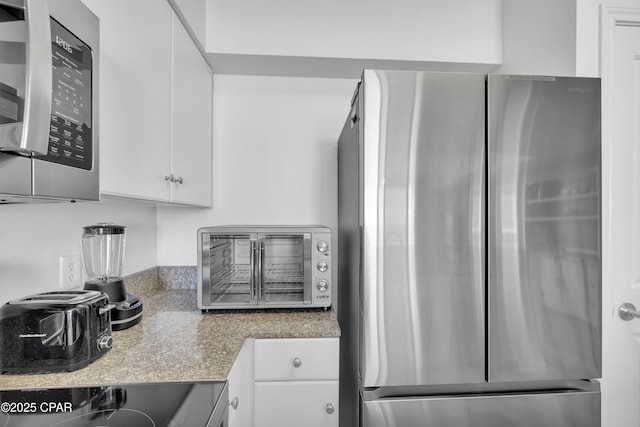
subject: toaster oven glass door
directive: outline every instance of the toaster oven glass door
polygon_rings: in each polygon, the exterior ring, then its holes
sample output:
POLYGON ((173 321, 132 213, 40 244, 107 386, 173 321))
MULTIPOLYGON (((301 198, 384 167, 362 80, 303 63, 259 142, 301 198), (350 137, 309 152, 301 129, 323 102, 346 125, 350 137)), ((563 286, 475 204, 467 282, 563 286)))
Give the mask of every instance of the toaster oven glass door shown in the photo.
POLYGON ((203 276, 202 299, 207 307, 223 304, 232 304, 236 306, 259 304, 284 306, 293 305, 298 306, 311 301, 311 233, 301 233, 273 234, 267 233, 212 233, 205 236, 202 243, 206 246, 203 251, 203 276))
POLYGON ((209 266, 208 278, 209 286, 203 288, 203 292, 209 294, 204 296, 205 301, 209 297, 210 304, 228 303, 237 304, 253 304, 257 302, 255 249, 256 245, 256 234, 213 234, 209 236, 208 253, 205 263, 209 266))
POLYGON ((298 303, 311 301, 309 296, 311 269, 311 235, 307 233, 296 234, 276 235, 264 234, 259 237, 260 261, 260 280, 259 295, 261 302, 266 304, 273 303, 298 303))

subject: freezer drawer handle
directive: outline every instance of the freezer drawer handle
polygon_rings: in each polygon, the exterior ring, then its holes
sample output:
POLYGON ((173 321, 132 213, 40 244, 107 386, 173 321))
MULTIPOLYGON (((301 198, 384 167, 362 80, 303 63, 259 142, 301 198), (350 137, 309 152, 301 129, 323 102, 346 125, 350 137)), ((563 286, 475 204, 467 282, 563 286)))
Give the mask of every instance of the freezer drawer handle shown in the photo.
POLYGON ((636 311, 636 307, 631 303, 624 303, 619 306, 618 313, 620 318, 626 321, 629 321, 635 318, 640 318, 640 312, 636 311))

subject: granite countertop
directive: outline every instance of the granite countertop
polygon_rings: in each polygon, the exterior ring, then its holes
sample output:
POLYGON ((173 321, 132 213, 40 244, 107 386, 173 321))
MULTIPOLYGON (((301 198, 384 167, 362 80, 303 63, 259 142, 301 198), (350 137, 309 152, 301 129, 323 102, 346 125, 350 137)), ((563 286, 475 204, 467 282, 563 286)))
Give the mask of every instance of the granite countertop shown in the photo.
POLYGON ((166 288, 136 294, 143 300, 144 308, 142 322, 126 330, 113 332, 113 349, 86 367, 73 372, 30 375, 0 375, 0 388, 52 387, 150 382, 225 380, 246 338, 275 338, 340 337, 340 330, 334 313, 322 310, 291 310, 227 311, 203 313, 196 307, 196 290, 166 288))

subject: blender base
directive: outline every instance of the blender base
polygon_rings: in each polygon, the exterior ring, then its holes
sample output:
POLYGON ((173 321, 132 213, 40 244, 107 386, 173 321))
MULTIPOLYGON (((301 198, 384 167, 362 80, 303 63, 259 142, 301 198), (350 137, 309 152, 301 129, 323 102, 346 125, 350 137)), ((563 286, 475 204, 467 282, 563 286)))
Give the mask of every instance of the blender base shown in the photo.
POLYGON ((125 301, 112 303, 116 306, 111 311, 111 321, 112 331, 117 331, 126 329, 135 325, 142 319, 143 303, 137 296, 128 293, 125 301))
POLYGON ((111 278, 103 280, 87 280, 84 287, 87 290, 94 290, 104 292, 108 297, 111 304, 114 304, 118 302, 124 302, 127 298, 127 294, 123 278, 111 278))
POLYGON ((127 293, 123 278, 111 278, 106 281, 92 280, 85 282, 85 289, 90 290, 95 290, 103 292, 108 296, 110 304, 114 306, 111 310, 111 327, 112 331, 117 331, 126 329, 140 322, 142 317, 143 303, 137 296, 127 293))

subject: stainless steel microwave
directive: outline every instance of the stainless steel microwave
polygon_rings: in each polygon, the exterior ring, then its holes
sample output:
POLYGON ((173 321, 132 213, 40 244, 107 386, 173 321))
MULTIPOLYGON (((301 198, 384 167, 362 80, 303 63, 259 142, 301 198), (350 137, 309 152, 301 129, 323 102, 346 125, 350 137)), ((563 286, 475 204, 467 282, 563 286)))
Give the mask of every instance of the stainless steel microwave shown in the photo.
POLYGON ((0 203, 93 200, 99 200, 98 141, 99 20, 80 0, 0 0, 0 203))
POLYGON ((239 227, 220 226, 200 228, 197 233, 198 245, 198 308, 202 310, 217 309, 330 307, 332 288, 331 233, 329 228, 321 226, 272 226, 268 227, 248 226, 239 227))

